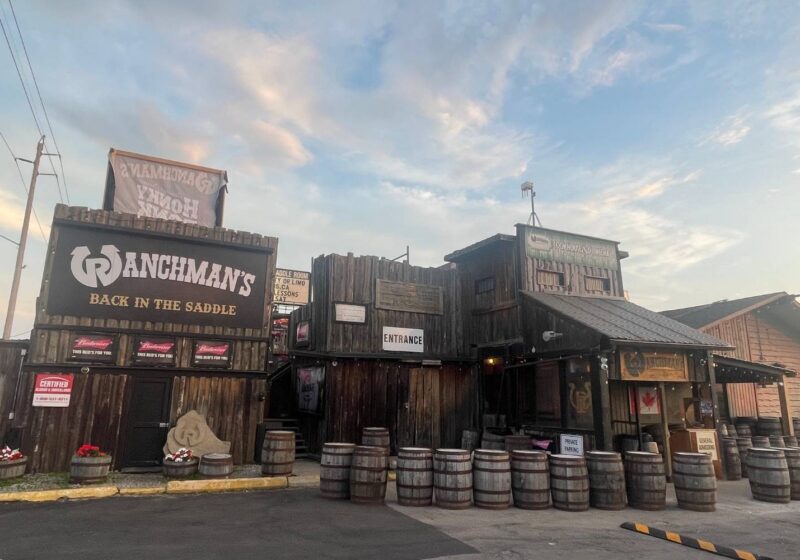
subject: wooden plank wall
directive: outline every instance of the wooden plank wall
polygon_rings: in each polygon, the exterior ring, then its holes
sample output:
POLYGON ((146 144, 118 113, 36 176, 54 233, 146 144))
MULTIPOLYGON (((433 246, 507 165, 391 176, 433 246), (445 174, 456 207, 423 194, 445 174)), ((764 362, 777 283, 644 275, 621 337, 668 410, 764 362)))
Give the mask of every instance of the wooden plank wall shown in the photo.
POLYGON ((334 354, 353 353, 373 354, 382 353, 382 327, 387 326, 421 329, 425 330, 425 351, 420 357, 440 359, 452 359, 464 356, 467 348, 462 331, 460 285, 456 271, 449 269, 418 267, 373 256, 333 255, 316 257, 312 265, 313 304, 293 312, 290 339, 295 349, 295 329, 298 321, 311 320, 311 343, 305 349, 334 354), (375 308, 376 279, 440 286, 443 291, 443 314, 414 313, 375 308), (366 324, 334 323, 334 304, 340 302, 367 305, 366 324))
MULTIPOLYGON (((549 352, 563 350, 571 350, 596 348, 602 341, 602 337, 597 332, 582 326, 572 321, 565 320, 559 315, 539 305, 530 298, 525 298, 522 303, 523 325, 523 334, 526 341, 530 341, 536 348, 538 352, 549 352), (548 330, 552 330, 563 334, 560 338, 545 343, 541 337, 541 333, 548 330)), ((609 375, 615 375, 610 369, 609 375)))
POLYGON ((29 343, 26 339, 25 341, 0 341, 0 447, 5 443, 4 438, 6 432, 10 427, 9 414, 12 410, 14 394, 21 365, 23 361, 22 351, 28 348, 29 343))
POLYGON ((419 367, 413 364, 372 360, 339 360, 336 367, 330 362, 323 362, 326 368, 324 416, 301 414, 299 420, 307 445, 314 451, 319 451, 326 441, 360 443, 361 428, 370 426, 387 427, 390 432, 393 454, 401 446, 444 447, 460 446, 462 430, 478 428, 476 369, 471 367, 448 364, 438 367, 419 367))
POLYGON ((129 375, 120 374, 74 373, 74 383, 69 407, 61 408, 31 407, 35 371, 25 371, 22 376, 21 397, 17 404, 15 425, 22 428, 23 453, 29 456, 29 470, 33 472, 68 471, 71 454, 83 443, 91 443, 107 450, 115 450, 119 438, 122 415, 129 375))
POLYGON ((218 438, 231 442, 231 453, 236 464, 252 462, 256 439, 256 427, 263 417, 265 402, 258 399, 259 393, 267 395, 267 382, 264 378, 244 377, 222 377, 176 376, 173 381, 170 424, 174 426, 178 418, 190 410, 196 410, 205 417, 208 424, 218 438))

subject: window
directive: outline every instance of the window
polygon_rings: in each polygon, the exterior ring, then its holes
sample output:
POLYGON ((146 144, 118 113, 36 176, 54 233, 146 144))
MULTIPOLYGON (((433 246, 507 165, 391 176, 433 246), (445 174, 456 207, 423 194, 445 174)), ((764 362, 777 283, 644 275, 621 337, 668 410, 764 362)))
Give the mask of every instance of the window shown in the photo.
POLYGON ((610 279, 606 278, 598 277, 587 276, 585 279, 585 286, 587 291, 595 291, 610 292, 611 290, 610 279))
POLYGON ((537 281, 539 285, 550 287, 561 287, 565 286, 565 276, 563 272, 559 272, 543 270, 537 270, 537 281))
POLYGON ((482 294, 496 290, 495 289, 495 277, 489 277, 481 279, 475 281, 475 291, 476 295, 478 294, 482 294))

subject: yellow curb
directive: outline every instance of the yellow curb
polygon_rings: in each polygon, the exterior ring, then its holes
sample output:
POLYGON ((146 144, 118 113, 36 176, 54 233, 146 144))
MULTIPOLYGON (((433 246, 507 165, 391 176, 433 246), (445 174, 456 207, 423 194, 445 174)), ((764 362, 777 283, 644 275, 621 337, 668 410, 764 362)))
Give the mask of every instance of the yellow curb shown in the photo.
POLYGON ((288 478, 288 485, 290 488, 313 487, 318 487, 320 483, 320 477, 315 475, 301 475, 297 476, 293 476, 288 478))
POLYGON ((166 489, 167 494, 220 492, 246 490, 277 489, 287 488, 288 484, 286 477, 265 477, 263 478, 218 479, 179 481, 171 481, 167 482, 166 489))
POLYGON ((389 471, 388 476, 388 480, 391 481, 396 481, 396 472, 394 471, 389 471))
POLYGON ((127 496, 137 496, 156 495, 166 493, 166 486, 159 486, 155 487, 119 487, 119 494, 127 496))
POLYGON ((15 502, 19 501, 32 502, 40 502, 55 501, 61 499, 92 499, 109 497, 117 494, 120 490, 115 486, 100 486, 96 487, 70 488, 50 490, 18 492, 0 493, 0 502, 15 502))

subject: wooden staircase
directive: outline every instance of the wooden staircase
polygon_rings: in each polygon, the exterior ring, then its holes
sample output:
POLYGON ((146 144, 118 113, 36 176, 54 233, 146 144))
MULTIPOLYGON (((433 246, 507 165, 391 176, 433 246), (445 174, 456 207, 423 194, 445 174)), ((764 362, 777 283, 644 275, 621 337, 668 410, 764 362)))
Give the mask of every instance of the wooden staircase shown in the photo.
POLYGON ((312 457, 308 450, 296 419, 294 418, 269 418, 264 421, 267 430, 282 430, 295 432, 295 454, 296 458, 307 458, 312 457))

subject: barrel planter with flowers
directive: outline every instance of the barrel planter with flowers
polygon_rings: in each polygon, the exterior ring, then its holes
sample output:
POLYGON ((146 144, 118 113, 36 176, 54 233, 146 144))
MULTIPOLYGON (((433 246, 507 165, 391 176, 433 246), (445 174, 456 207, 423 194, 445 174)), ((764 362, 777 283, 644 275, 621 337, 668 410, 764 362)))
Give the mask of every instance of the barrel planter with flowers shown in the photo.
POLYGON ((4 480, 16 478, 25 474, 27 463, 27 458, 17 449, 12 450, 9 446, 4 446, 0 451, 0 480, 4 480))
POLYGON ((177 452, 166 455, 163 462, 163 475, 168 478, 187 478, 197 473, 198 469, 199 459, 193 455, 191 449, 185 448, 180 448, 177 452))
POLYGON ((112 457, 101 450, 98 446, 94 446, 90 444, 83 444, 75 453, 72 458, 70 468, 70 483, 77 483, 81 484, 101 482, 105 481, 109 473, 112 457))

